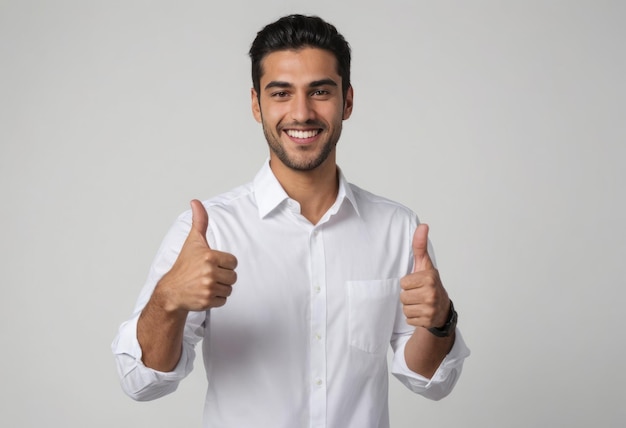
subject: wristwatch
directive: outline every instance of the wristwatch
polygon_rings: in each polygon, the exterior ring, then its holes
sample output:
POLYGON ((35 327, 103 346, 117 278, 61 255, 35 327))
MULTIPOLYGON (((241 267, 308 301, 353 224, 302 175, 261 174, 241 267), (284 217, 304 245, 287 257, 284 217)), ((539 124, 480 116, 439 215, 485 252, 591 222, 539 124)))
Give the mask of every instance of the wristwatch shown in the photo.
POLYGON ((451 333, 455 330, 458 318, 458 315, 454 308, 452 301, 450 299, 450 307, 447 320, 445 324, 441 327, 433 327, 428 329, 429 332, 438 337, 449 337, 451 333))

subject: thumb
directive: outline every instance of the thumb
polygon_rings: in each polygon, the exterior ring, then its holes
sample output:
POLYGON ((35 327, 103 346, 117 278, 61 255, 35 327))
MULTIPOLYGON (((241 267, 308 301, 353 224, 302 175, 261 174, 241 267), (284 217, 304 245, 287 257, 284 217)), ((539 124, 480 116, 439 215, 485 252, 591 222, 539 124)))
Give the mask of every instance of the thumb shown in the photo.
POLYGON ((208 226, 208 214, 203 204, 199 200, 195 199, 191 201, 192 219, 192 224, 190 234, 195 231, 198 235, 199 234, 202 240, 208 247, 208 243, 206 239, 206 235, 208 226))
POLYGON ((433 269, 434 267, 432 262, 428 253, 428 238, 429 226, 426 224, 420 224, 416 229, 413 238, 412 245, 414 256, 414 265, 413 272, 416 272, 433 269))

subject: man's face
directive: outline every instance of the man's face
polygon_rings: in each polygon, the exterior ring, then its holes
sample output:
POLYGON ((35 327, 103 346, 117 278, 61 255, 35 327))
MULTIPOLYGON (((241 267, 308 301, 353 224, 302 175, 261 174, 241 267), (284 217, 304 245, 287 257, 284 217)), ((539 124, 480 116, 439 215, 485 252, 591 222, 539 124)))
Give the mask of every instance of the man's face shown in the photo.
POLYGON ((272 161, 277 160, 290 169, 301 171, 309 171, 318 167, 330 158, 334 164, 335 155, 334 150, 340 137, 343 121, 351 116, 353 92, 351 87, 343 100, 341 78, 337 72, 337 63, 333 54, 325 50, 314 48, 304 48, 299 50, 286 50, 273 52, 265 57, 262 62, 263 73, 260 80, 260 95, 252 89, 252 108, 255 119, 263 125, 263 130, 270 148, 270 157, 272 161))

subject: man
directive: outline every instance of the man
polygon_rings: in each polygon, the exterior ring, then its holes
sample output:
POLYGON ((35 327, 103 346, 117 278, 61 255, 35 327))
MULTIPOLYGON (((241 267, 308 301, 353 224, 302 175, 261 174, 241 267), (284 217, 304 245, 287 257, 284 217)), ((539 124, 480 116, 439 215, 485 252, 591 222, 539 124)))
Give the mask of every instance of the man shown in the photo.
POLYGON ((124 391, 137 400, 150 400, 174 391, 179 381, 191 371, 195 344, 203 340, 203 354, 208 383, 204 420, 205 427, 389 427, 387 349, 389 342, 394 350, 392 373, 410 389, 432 399, 444 398, 455 385, 468 351, 455 327, 457 315, 427 251, 428 230, 409 209, 348 184, 336 164, 336 147, 344 121, 352 115, 353 90, 350 84, 350 48, 333 26, 316 17, 292 15, 266 26, 257 36, 251 48, 253 88, 251 94, 253 116, 261 124, 270 149, 269 159, 251 183, 204 202, 191 201, 191 210, 181 215, 168 233, 154 261, 133 318, 122 325, 113 346, 124 391))

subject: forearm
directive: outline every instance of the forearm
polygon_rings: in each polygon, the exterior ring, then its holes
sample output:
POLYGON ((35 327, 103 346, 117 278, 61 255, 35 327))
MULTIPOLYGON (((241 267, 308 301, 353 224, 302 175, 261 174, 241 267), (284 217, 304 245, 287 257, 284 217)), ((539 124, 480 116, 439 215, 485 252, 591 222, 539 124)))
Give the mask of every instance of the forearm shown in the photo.
POLYGON ((404 353, 406 362, 409 369, 427 378, 432 378, 443 360, 450 351, 454 345, 455 335, 454 331, 447 337, 438 337, 429 332, 426 328, 417 327, 409 340, 406 344, 404 353))
POLYGON ((170 308, 165 304, 165 300, 158 286, 140 315, 137 325, 137 338, 142 350, 142 361, 145 366, 159 371, 166 372, 172 371, 176 366, 181 356, 185 324, 188 312, 184 310, 170 308))

